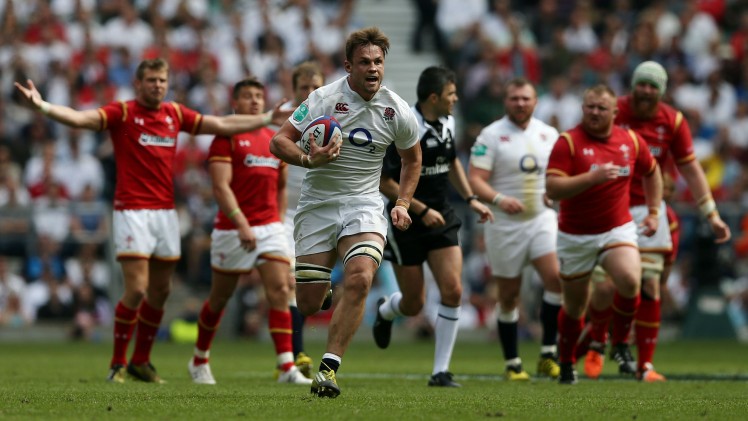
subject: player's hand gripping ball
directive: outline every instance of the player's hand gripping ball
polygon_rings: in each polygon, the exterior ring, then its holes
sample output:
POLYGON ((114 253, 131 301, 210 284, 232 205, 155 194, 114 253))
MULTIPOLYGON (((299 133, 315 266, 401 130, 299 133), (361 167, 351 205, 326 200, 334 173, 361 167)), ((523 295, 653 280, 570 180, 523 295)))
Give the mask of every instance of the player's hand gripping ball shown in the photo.
POLYGON ((313 120, 303 131, 301 137, 301 143, 302 147, 306 153, 310 153, 309 139, 311 133, 313 135, 319 148, 327 145, 337 136, 342 137, 342 129, 340 124, 334 117, 323 115, 313 120))

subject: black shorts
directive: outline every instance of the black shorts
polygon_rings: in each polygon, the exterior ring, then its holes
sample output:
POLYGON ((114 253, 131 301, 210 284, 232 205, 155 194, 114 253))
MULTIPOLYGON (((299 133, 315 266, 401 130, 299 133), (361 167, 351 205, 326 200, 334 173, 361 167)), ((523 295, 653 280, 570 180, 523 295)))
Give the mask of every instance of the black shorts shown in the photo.
POLYGON ((388 241, 385 247, 384 259, 402 266, 420 265, 425 261, 430 251, 459 245, 459 230, 461 226, 461 222, 452 208, 443 214, 445 225, 437 228, 429 228, 423 225, 419 218, 413 218, 413 223, 407 231, 402 231, 394 227, 390 219, 388 234, 388 241))

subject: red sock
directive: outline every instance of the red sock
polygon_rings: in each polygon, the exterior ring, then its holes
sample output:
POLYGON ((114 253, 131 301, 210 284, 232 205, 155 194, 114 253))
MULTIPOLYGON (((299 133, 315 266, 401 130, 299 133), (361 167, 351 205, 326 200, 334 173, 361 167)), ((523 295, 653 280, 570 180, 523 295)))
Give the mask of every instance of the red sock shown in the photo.
POLYGON ((660 310, 660 300, 651 300, 645 299, 641 301, 639 309, 637 313, 634 327, 638 352, 638 369, 643 369, 645 363, 650 363, 652 362, 657 340, 660 324, 661 313, 660 310))
MULTIPOLYGON (((210 308, 208 300, 207 299, 204 303, 199 315, 198 324, 198 335, 196 343, 196 349, 204 353, 210 350, 211 345, 223 315, 223 310, 220 312, 213 312, 210 308)), ((198 365, 207 363, 209 359, 206 354, 204 357, 195 355, 193 359, 193 364, 198 365)))
POLYGON ((601 310, 595 309, 591 304, 588 308, 589 319, 591 324, 590 336, 591 340, 604 344, 607 342, 609 329, 609 325, 613 315, 613 310, 610 306, 601 310))
POLYGON ((572 318, 566 314, 563 308, 559 311, 558 320, 559 341, 558 345, 559 361, 563 363, 576 363, 576 358, 575 354, 576 350, 576 346, 584 326, 584 317, 577 319, 572 318))
MULTIPOLYGON (((275 346, 276 354, 288 353, 293 351, 292 344, 292 338, 291 315, 290 311, 279 311, 271 308, 268 315, 268 322, 269 330, 275 346)), ((284 371, 286 371, 294 365, 293 361, 282 364, 280 368, 284 371)))
POLYGON ((614 296, 613 307, 613 316, 612 343, 615 345, 628 342, 629 335, 632 323, 640 302, 640 295, 638 294, 632 298, 625 298, 616 292, 614 296))
POLYGON ((135 348, 131 361, 132 364, 137 365, 148 363, 150 360, 150 353, 164 312, 154 308, 148 304, 147 300, 143 300, 138 311, 138 318, 135 348))
POLYGON ((128 346, 137 321, 137 310, 128 308, 120 301, 116 306, 114 316, 114 341, 113 354, 110 366, 119 365, 127 365, 127 360, 126 356, 128 346))

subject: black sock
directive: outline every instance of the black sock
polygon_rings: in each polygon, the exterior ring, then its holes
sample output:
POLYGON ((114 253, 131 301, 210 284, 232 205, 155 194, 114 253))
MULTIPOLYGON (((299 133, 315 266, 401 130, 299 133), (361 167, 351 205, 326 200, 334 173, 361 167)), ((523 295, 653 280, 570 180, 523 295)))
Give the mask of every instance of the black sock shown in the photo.
POLYGON ((504 323, 506 322, 497 321, 498 325, 498 332, 505 360, 513 359, 518 357, 518 323, 516 322, 504 323))
POLYGON ((290 306, 289 309, 291 314, 292 324, 292 346, 294 358, 295 360, 300 352, 304 352, 303 337, 303 329, 305 321, 305 317, 301 314, 296 306, 290 306))
POLYGON ((542 336, 542 345, 547 346, 556 345, 557 341, 558 325, 558 314, 561 308, 561 305, 550 304, 543 299, 540 312, 540 318, 543 329, 542 336))
POLYGON ((339 368, 340 363, 332 359, 328 358, 323 358, 320 363, 319 367, 319 371, 323 371, 332 370, 335 372, 337 372, 339 368))

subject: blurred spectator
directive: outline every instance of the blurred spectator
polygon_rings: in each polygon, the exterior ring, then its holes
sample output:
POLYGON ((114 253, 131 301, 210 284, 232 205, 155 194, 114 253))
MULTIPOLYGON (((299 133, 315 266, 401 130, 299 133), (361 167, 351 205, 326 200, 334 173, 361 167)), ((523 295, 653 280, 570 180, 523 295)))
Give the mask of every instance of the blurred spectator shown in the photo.
POLYGON ((738 27, 730 36, 730 45, 732 49, 734 60, 739 63, 743 62, 743 60, 748 52, 748 10, 743 10, 740 14, 738 27))
POLYGON ((689 55, 695 58, 696 61, 708 58, 709 53, 712 49, 712 45, 719 42, 721 37, 720 30, 712 16, 699 10, 698 7, 699 0, 684 0, 682 10, 680 14, 680 22, 682 26, 682 46, 684 51, 689 55))
POLYGON ((92 185, 86 185, 77 201, 73 202, 70 208, 70 238, 73 248, 78 248, 84 245, 91 245, 96 254, 100 254, 109 237, 109 216, 111 211, 108 205, 96 196, 92 185))
POLYGON ((216 72, 211 65, 205 64, 200 68, 198 82, 190 90, 188 95, 187 102, 196 110, 204 114, 217 115, 223 115, 228 113, 228 108, 230 92, 227 86, 218 81, 216 72))
POLYGON ((33 187, 38 191, 40 195, 34 198, 32 206, 32 217, 35 233, 39 236, 49 237, 51 240, 61 244, 65 241, 70 233, 71 221, 70 203, 66 195, 64 187, 59 183, 54 181, 48 176, 41 184, 33 187))
POLYGON ((458 70, 462 63, 468 62, 471 57, 479 56, 479 34, 480 20, 488 11, 488 4, 486 0, 440 0, 438 3, 436 20, 444 35, 448 46, 447 51, 443 56, 449 67, 458 70))
POLYGON ((572 52, 585 54, 594 50, 598 43, 597 35, 593 31, 589 7, 586 3, 579 3, 571 13, 569 25, 563 30, 563 37, 564 43, 567 49, 572 52))
POLYGON ((119 1, 120 8, 118 15, 105 23, 103 30, 103 36, 106 41, 107 45, 114 47, 124 47, 128 49, 133 57, 140 57, 142 52, 153 43, 154 38, 152 28, 138 16, 138 12, 130 1, 119 1))
MULTIPOLYGON (((4 141, 0 143, 0 176, 3 181, 7 178, 11 179, 17 184, 21 179, 21 166, 13 159, 11 147, 4 141)), ((4 197, 0 192, 0 206, 1 206, 8 202, 7 192, 4 197)), ((2 187, 0 187, 0 191, 2 191, 2 187)))
POLYGON ((75 255, 65 260, 64 265, 64 269, 71 286, 76 288, 81 285, 88 283, 95 288, 104 292, 108 291, 110 287, 111 272, 110 267, 99 255, 95 244, 88 243, 81 245, 75 255))
POLYGON ((576 55, 569 49, 568 49, 564 40, 564 28, 559 26, 554 29, 552 33, 551 44, 543 50, 545 51, 541 58, 541 74, 546 78, 557 76, 565 76, 569 68, 575 60, 576 55))
POLYGON ((0 254, 0 327, 4 326, 13 327, 22 327, 30 323, 31 319, 31 315, 24 313, 22 301, 26 294, 26 284, 23 278, 10 270, 8 260, 6 256, 0 254))
POLYGON ((30 197, 26 191, 13 176, 0 172, 0 254, 19 257, 26 257, 29 245, 32 239, 33 227, 31 217, 30 197))
POLYGON ((39 152, 32 157, 27 163, 24 173, 24 183, 34 197, 38 196, 44 192, 43 185, 50 182, 61 183, 66 177, 66 173, 65 168, 60 160, 56 157, 56 144, 54 140, 48 139, 40 145, 39 152))
POLYGON ((27 305, 30 312, 37 320, 60 321, 72 320, 73 313, 73 303, 74 291, 66 281, 64 277, 57 276, 52 268, 45 265, 42 269, 40 277, 32 281, 28 286, 25 305, 27 305))
POLYGON ((537 105, 535 109, 535 117, 548 124, 554 127, 560 132, 565 131, 575 126, 581 120, 582 108, 582 102, 580 97, 568 91, 568 81, 566 77, 560 76, 555 76, 550 80, 549 91, 539 96, 537 105))
POLYGON ((415 52, 419 52, 423 51, 424 41, 424 36, 430 36, 433 43, 434 50, 439 53, 445 50, 446 44, 441 28, 436 24, 436 17, 439 1, 431 0, 411 0, 415 4, 418 12, 417 18, 417 22, 413 30, 411 37, 411 50, 415 52))
POLYGON ((95 328, 98 326, 105 326, 110 324, 112 311, 108 296, 103 290, 95 287, 89 282, 85 282, 74 289, 72 308, 73 326, 71 333, 72 338, 78 340, 94 340, 99 339, 95 334, 95 328))
POLYGON ((508 45, 500 48, 496 59, 498 63, 500 71, 504 79, 508 80, 512 77, 524 77, 536 84, 540 83, 541 79, 541 70, 539 57, 533 43, 523 39, 523 33, 526 32, 521 21, 514 17, 509 17, 507 21, 508 37, 508 45))
POLYGON ((64 173, 68 175, 61 180, 66 192, 71 200, 81 200, 86 189, 92 190, 89 194, 94 199, 100 196, 104 187, 104 171, 101 162, 94 156, 90 153, 83 150, 82 140, 83 131, 79 129, 70 129, 68 132, 68 145, 69 157, 61 164, 64 173), (75 173, 74 177, 68 176, 75 173))
POLYGON ((65 277, 65 273, 64 262, 60 254, 61 246, 59 243, 44 235, 37 236, 36 242, 33 246, 33 251, 26 259, 24 269, 24 277, 28 280, 33 280, 41 278, 44 270, 50 271, 52 276, 56 278, 61 278, 65 277))
POLYGON ((554 37, 554 32, 563 25, 563 19, 558 13, 558 4, 557 0, 540 0, 537 7, 530 13, 528 26, 532 32, 538 48, 542 57, 544 57, 551 51, 554 37))

